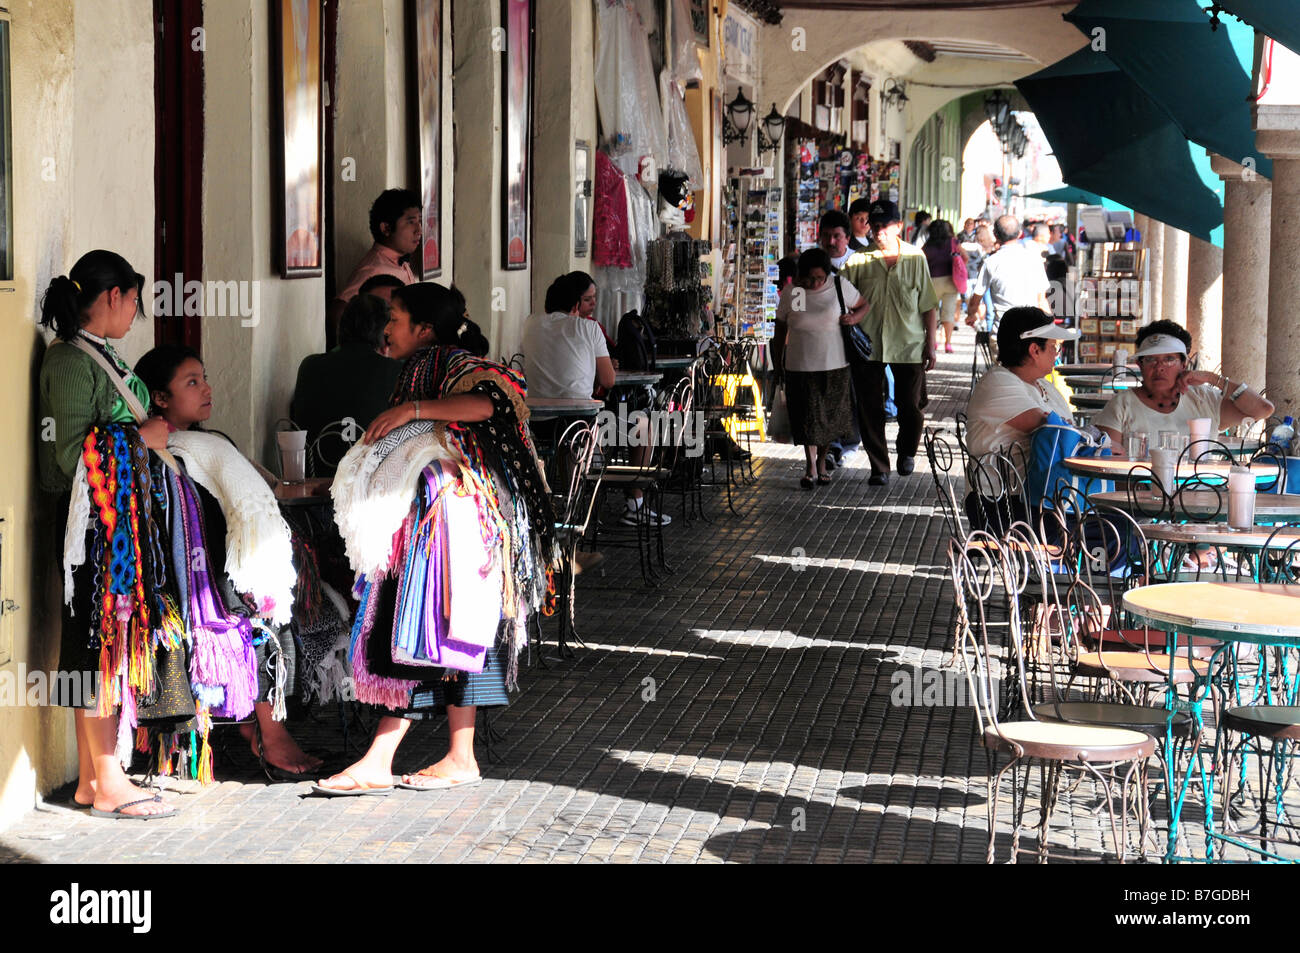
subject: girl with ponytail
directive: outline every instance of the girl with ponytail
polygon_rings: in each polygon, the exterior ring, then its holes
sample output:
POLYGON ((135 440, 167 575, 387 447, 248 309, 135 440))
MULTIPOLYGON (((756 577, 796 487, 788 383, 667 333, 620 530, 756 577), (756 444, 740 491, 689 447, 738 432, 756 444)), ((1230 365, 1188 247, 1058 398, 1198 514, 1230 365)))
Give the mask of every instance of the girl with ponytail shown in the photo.
POLYGON ((38 399, 42 424, 38 458, 41 488, 57 496, 64 550, 65 597, 59 669, 83 676, 81 698, 60 699, 74 709, 80 773, 74 801, 97 815, 123 819, 152 819, 176 813, 167 803, 134 785, 123 770, 133 739, 131 730, 155 694, 156 635, 160 626, 175 634, 175 618, 161 594, 165 568, 157 545, 151 470, 161 464, 149 451, 165 449, 168 429, 162 420, 146 421, 149 393, 109 343, 125 336, 141 308, 143 278, 120 254, 98 249, 79 258, 67 276, 54 277, 41 300, 41 325, 56 335, 42 360, 38 399))

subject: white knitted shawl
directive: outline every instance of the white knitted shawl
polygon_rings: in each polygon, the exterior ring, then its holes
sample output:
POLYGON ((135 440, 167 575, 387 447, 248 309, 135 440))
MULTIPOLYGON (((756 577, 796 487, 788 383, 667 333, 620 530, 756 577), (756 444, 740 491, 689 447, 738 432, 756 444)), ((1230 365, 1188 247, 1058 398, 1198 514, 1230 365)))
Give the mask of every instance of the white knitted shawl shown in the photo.
POLYGON ((336 522, 354 573, 375 579, 388 571, 393 551, 393 537, 399 531, 408 512, 423 468, 436 460, 460 463, 460 454, 446 443, 445 425, 427 421, 411 421, 371 444, 355 443, 339 462, 331 489, 336 522))
POLYGON ((83 457, 79 455, 73 482, 64 542, 64 603, 71 607, 74 600, 73 571, 86 560, 85 541, 90 524, 91 500, 86 467, 83 457))
POLYGON ((187 474, 217 499, 227 524, 225 571, 237 591, 253 595, 262 611, 277 625, 286 624, 292 620, 293 590, 298 578, 294 567, 290 529, 281 514, 273 492, 251 462, 223 437, 199 431, 176 431, 169 436, 168 447, 184 458, 187 474))

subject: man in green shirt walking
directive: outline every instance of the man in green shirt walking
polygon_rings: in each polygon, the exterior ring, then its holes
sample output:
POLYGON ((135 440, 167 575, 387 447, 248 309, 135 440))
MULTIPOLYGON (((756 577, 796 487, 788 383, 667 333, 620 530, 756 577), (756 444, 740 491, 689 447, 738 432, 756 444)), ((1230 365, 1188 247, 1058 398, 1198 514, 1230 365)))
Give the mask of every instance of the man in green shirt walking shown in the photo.
POLYGON ((939 300, 931 281, 927 260, 920 249, 901 240, 902 219, 895 202, 880 199, 871 205, 868 218, 875 238, 875 247, 853 254, 840 271, 871 305, 860 325, 872 342, 872 361, 852 366, 854 389, 859 408, 862 441, 871 465, 870 485, 887 485, 890 468, 886 442, 883 388, 887 365, 894 377, 899 431, 896 445, 898 474, 905 476, 913 472, 922 430, 926 371, 936 366, 935 340, 939 300))

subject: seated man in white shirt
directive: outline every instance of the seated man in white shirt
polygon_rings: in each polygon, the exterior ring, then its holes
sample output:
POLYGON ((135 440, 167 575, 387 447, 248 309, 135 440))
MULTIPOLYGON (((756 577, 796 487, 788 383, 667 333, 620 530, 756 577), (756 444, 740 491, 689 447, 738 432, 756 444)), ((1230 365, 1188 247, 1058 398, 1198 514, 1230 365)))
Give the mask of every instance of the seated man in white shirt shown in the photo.
MULTIPOLYGON (((591 398, 597 385, 607 390, 615 386, 616 374, 601 327, 597 323, 582 316, 585 304, 594 307, 596 288, 590 276, 582 272, 572 272, 555 279, 547 290, 544 306, 547 313, 531 315, 526 322, 522 342, 526 385, 530 396, 542 398, 591 398)), ((642 421, 635 439, 627 433, 621 436, 631 447, 631 464, 645 467, 651 454, 648 421, 642 421)), ((634 490, 627 493, 627 507, 621 522, 635 526, 642 503, 642 491, 634 490)), ((646 509, 648 519, 668 525, 672 518, 646 509)))

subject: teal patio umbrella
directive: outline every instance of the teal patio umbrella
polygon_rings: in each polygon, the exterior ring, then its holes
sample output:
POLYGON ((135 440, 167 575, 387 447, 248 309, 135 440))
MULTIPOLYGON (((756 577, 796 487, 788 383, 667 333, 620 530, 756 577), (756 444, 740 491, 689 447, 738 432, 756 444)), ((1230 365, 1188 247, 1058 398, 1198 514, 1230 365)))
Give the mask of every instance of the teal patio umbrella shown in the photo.
MULTIPOLYGON (((1284 45, 1296 53, 1300 53, 1300 0, 1219 0, 1218 6, 1260 32, 1284 45)), ((1220 17, 1221 24, 1229 22, 1226 18, 1220 17)))
POLYGON ((1230 18, 1222 19, 1217 29, 1212 29, 1209 15, 1196 0, 1084 0, 1063 17, 1077 27, 1170 116, 1188 139, 1271 178, 1271 161, 1256 149, 1250 106, 1252 83, 1249 71, 1253 56, 1254 30, 1230 18))
POLYGON ((1204 149, 1191 146, 1171 118, 1128 76, 1101 53, 1085 47, 1066 58, 1016 82, 1051 144, 1065 182, 1109 199, 1208 241, 1222 242, 1222 202, 1199 170, 1212 175, 1204 149))
POLYGON ((1049 202, 1062 203, 1071 203, 1087 205, 1102 205, 1107 202, 1103 197, 1090 192, 1067 185, 1031 194, 1025 198, 1034 198, 1049 202))

